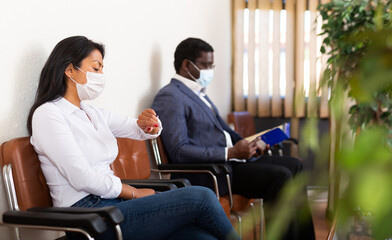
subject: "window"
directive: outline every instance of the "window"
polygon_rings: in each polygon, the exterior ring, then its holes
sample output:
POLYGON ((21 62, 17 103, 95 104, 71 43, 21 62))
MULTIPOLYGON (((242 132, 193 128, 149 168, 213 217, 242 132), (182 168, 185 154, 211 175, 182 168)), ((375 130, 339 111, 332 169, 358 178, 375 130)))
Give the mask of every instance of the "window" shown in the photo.
POLYGON ((240 111, 247 110, 253 114, 262 117, 302 117, 314 111, 322 117, 328 117, 328 95, 326 89, 320 89, 320 77, 324 58, 319 51, 322 41, 321 37, 317 36, 321 29, 321 19, 317 17, 317 10, 318 0, 261 0, 234 0, 234 6, 234 62, 233 85, 234 111, 240 111))

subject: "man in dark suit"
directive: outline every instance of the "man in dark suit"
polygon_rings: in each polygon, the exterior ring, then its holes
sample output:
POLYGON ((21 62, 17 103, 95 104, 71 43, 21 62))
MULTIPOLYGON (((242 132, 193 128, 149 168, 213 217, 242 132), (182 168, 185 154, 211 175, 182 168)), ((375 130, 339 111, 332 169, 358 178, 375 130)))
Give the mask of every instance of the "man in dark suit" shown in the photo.
MULTIPOLYGON (((232 192, 250 198, 263 198, 266 203, 274 202, 285 183, 291 179, 302 169, 302 164, 297 159, 289 157, 272 157, 264 155, 257 156, 258 147, 257 140, 250 142, 244 139, 237 133, 230 128, 220 116, 218 110, 205 93, 206 88, 213 78, 214 61, 213 56, 213 48, 203 40, 195 38, 187 38, 176 47, 174 64, 176 72, 170 83, 161 89, 155 97, 152 107, 157 113, 163 124, 163 129, 161 136, 171 163, 192 163, 229 162, 232 169, 232 192)), ((207 176, 191 174, 178 174, 174 177, 186 177, 195 185, 200 185, 212 188, 211 180, 207 176)), ((313 225, 310 223, 308 231, 301 231, 299 236, 286 236, 287 239, 314 239, 313 225)), ((227 192, 227 185, 223 178, 218 178, 221 196, 227 192)))

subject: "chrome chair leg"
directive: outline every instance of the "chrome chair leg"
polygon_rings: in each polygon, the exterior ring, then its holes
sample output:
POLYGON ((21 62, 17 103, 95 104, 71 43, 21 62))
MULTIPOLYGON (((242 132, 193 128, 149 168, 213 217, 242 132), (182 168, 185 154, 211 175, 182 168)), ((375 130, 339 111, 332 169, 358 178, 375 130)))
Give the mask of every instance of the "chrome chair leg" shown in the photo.
POLYGON ((116 236, 117 234, 117 240, 122 240, 123 238, 121 228, 119 224, 115 226, 116 236))
MULTIPOLYGON (((3 172, 2 170, 3 176, 3 180, 5 187, 6 195, 8 203, 10 210, 15 211, 19 210, 19 207, 17 202, 15 186, 14 184, 12 172, 12 166, 11 164, 7 164, 3 166, 3 172)), ((13 227, 15 234, 17 240, 21 240, 20 233, 20 231, 18 227, 13 227)))
POLYGON ((250 205, 252 213, 252 222, 254 227, 253 228, 253 235, 255 240, 257 239, 262 240, 264 239, 264 214, 263 203, 263 199, 258 199, 258 205, 257 203, 256 207, 254 203, 251 203, 250 205))
POLYGON ((241 239, 242 239, 242 219, 241 217, 237 212, 231 211, 230 214, 236 217, 238 221, 238 229, 237 231, 241 239))
POLYGON ((255 207, 253 203, 250 203, 251 213, 252 217, 253 233, 253 239, 256 240, 257 240, 257 216, 255 207))
POLYGON ((261 211, 261 216, 260 231, 260 240, 263 240, 264 239, 264 235, 265 229, 264 230, 265 221, 264 210, 263 203, 263 199, 260 199, 261 211))

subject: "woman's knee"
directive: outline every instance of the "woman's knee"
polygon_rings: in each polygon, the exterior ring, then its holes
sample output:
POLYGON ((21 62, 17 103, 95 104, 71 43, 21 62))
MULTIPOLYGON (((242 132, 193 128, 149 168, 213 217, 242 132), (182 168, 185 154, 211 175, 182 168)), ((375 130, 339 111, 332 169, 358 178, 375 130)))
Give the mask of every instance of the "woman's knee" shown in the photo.
POLYGON ((185 197, 189 200, 200 202, 205 202, 209 203, 212 202, 217 201, 217 198, 214 192, 210 189, 205 187, 199 186, 187 186, 189 187, 181 188, 181 196, 185 197))
POLYGON ((185 188, 192 194, 197 196, 195 197, 200 197, 204 199, 215 199, 216 197, 215 193, 210 189, 206 187, 198 186, 190 186, 185 188))

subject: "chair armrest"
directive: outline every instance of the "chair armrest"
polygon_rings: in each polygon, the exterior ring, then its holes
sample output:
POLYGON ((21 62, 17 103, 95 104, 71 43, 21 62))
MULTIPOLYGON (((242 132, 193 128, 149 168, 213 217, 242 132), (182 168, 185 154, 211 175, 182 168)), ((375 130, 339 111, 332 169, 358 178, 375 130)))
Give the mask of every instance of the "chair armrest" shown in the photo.
POLYGON ((229 163, 216 163, 213 165, 215 165, 221 169, 222 173, 228 174, 231 173, 231 166, 230 168, 229 163))
POLYGON ((176 185, 177 187, 178 188, 190 186, 192 185, 189 181, 188 179, 184 178, 179 178, 177 179, 159 179, 159 181, 170 183, 172 183, 176 185))
POLYGON ((120 210, 116 207, 112 206, 107 206, 109 207, 92 208, 74 207, 36 207, 28 209, 27 210, 27 211, 32 212, 46 212, 59 213, 80 214, 87 214, 94 213, 106 219, 110 224, 114 226, 124 221, 124 217, 120 210))
POLYGON ((214 185, 214 189, 215 193, 219 199, 219 188, 217 180, 217 175, 224 173, 227 169, 223 166, 226 166, 222 163, 211 163, 209 164, 163 164, 157 165, 157 169, 152 169, 151 171, 155 172, 174 173, 202 173, 200 172, 210 174, 211 177, 214 185))
POLYGON ((294 148, 298 146, 298 140, 293 138, 289 138, 273 146, 271 146, 270 150, 276 154, 277 152, 279 155, 280 156, 284 156, 284 151, 287 154, 291 155, 289 152, 292 147, 294 147, 294 148))
POLYGON ((287 142, 292 143, 296 145, 298 145, 298 140, 294 138, 289 138, 285 140, 282 142, 287 142))
POLYGON ((184 187, 191 186, 191 184, 188 179, 182 178, 178 178, 180 179, 132 179, 128 180, 131 181, 135 183, 161 183, 168 184, 170 187, 171 185, 169 184, 174 184, 178 188, 184 187))
POLYGON ((151 181, 154 179, 148 179, 144 180, 122 180, 122 183, 130 185, 136 188, 150 188, 155 190, 156 191, 166 191, 174 189, 178 188, 177 187, 175 184, 171 183, 166 183, 162 182, 158 179, 154 181, 151 181))
POLYGON ((212 174, 217 175, 223 172, 220 166, 217 166, 219 165, 214 163, 212 164, 162 164, 157 166, 158 169, 161 170, 206 170, 211 172, 212 174))
POLYGON ((37 226, 63 227, 70 228, 76 228, 85 230, 89 234, 94 237, 106 231, 106 225, 103 219, 97 214, 70 214, 62 213, 40 212, 18 211, 9 211, 3 213, 3 222, 9 224, 15 224, 37 226))

